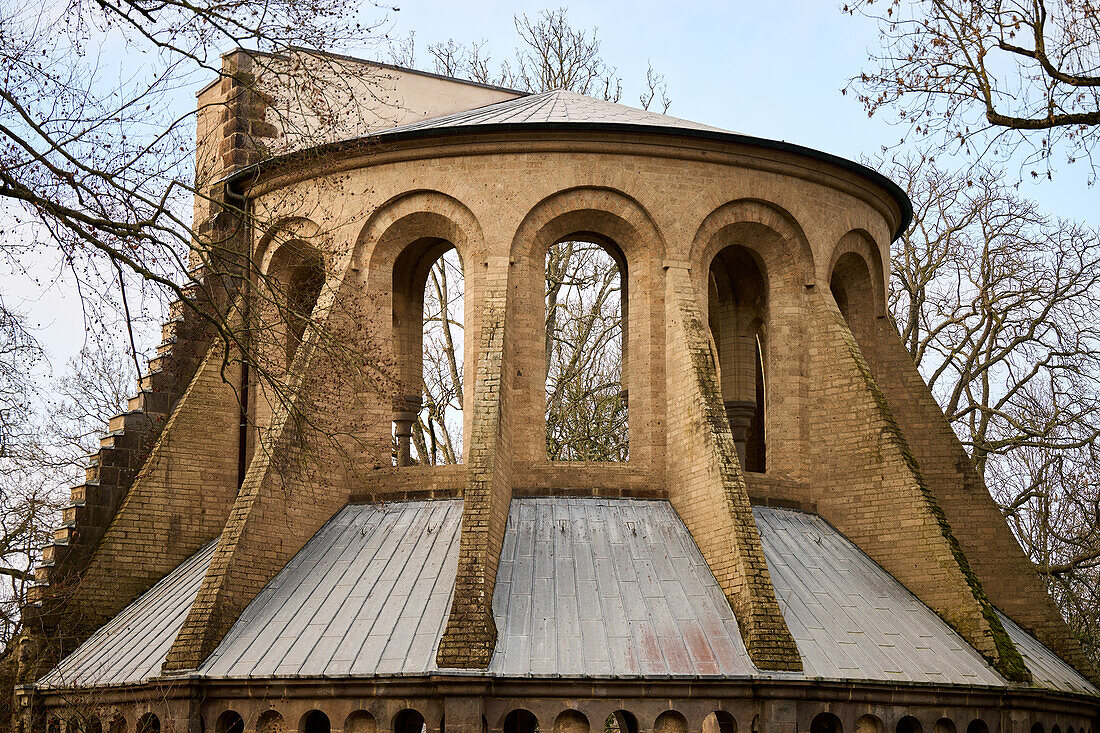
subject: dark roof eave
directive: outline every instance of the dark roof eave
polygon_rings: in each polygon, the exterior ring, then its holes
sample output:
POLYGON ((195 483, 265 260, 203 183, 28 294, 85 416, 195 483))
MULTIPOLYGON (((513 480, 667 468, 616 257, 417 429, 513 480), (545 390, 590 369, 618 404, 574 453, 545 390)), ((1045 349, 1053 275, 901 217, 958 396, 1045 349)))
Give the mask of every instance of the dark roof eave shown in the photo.
POLYGON ((291 163, 307 154, 314 157, 317 153, 357 147, 369 142, 397 142, 424 138, 428 139, 461 134, 486 134, 504 132, 556 131, 620 132, 657 134, 747 145, 799 155, 830 164, 863 177, 881 187, 895 200, 902 214, 900 223, 891 240, 896 240, 908 229, 913 217, 912 203, 905 191, 892 180, 871 168, 847 159, 797 144, 729 132, 625 123, 591 122, 543 122, 539 123, 496 123, 489 125, 472 125, 419 128, 380 133, 326 144, 268 159, 248 166, 228 176, 225 180, 230 189, 237 189, 240 184, 268 169, 291 163))

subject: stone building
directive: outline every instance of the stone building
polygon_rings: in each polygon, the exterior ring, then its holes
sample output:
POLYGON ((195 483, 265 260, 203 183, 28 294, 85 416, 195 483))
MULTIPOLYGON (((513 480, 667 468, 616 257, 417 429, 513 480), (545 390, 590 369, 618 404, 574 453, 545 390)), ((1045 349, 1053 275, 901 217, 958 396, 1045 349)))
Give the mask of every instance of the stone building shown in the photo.
POLYGON ((530 95, 353 59, 311 55, 278 59, 237 52, 225 57, 225 75, 200 93, 197 150, 202 251, 195 256, 196 283, 177 305, 130 410, 114 419, 43 559, 20 653, 18 727, 55 733, 285 733, 588 733, 1093 733, 1100 707, 1096 676, 902 346, 885 309, 891 244, 910 220, 910 203, 897 185, 861 165, 789 143, 756 138, 562 91, 530 95), (629 414, 629 459, 620 463, 547 461, 544 259, 551 245, 569 239, 590 240, 613 257, 623 282, 622 386, 629 414), (433 262, 454 247, 466 278, 462 464, 408 465, 408 427, 420 402, 424 281, 433 262), (229 314, 215 330, 209 313, 229 314))

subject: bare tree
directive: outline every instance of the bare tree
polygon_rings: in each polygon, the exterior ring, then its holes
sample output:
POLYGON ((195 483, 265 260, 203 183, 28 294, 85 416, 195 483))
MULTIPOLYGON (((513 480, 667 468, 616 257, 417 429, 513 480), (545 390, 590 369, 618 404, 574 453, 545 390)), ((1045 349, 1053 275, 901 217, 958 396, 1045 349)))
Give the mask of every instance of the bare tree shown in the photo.
POLYGON ((1052 155, 1063 149, 1069 163, 1084 157, 1096 172, 1092 152, 1100 134, 1100 5, 1090 0, 856 0, 844 8, 878 20, 884 50, 871 56, 872 68, 851 81, 870 115, 884 109, 893 110, 919 135, 928 136, 947 149, 957 146, 969 152, 1011 154, 1024 147, 1027 162, 1043 164, 1049 177, 1052 155))
POLYGON ((1100 427, 1100 324, 1095 315, 1100 309, 1100 231, 1042 214, 1035 205, 1001 182, 1001 173, 988 165, 957 173, 944 172, 928 158, 913 156, 896 160, 887 172, 905 185, 915 207, 913 225, 895 245, 889 302, 903 340, 1024 547, 1048 582, 1068 619, 1075 622, 1094 658, 1100 651, 1095 620, 1100 561, 1100 496, 1097 492, 1096 453, 1100 427))

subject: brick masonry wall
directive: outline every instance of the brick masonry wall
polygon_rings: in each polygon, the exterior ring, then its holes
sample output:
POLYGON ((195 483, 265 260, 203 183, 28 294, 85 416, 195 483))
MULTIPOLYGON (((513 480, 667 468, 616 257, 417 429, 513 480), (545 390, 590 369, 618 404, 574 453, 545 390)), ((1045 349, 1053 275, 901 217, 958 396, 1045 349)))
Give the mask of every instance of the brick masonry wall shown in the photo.
POLYGON ((826 488, 819 502, 820 513, 949 623, 999 671, 1012 680, 1026 680, 1030 677, 1020 656, 1001 625, 956 540, 948 522, 937 505, 845 321, 831 295, 817 291, 811 347, 816 379, 815 440, 811 443, 820 471, 819 480, 826 488))
POLYGON ((953 527, 967 528, 955 535, 992 603, 1095 682, 1100 679, 1061 617, 1038 575, 1015 539, 978 473, 919 373, 890 319, 879 319, 874 343, 861 346, 888 406, 909 446, 936 501, 953 527))
POLYGON ((666 372, 668 380, 667 461, 669 499, 691 533, 734 610, 747 649, 754 663, 762 669, 801 670, 801 658, 777 604, 767 567, 719 389, 716 366, 687 267, 670 267, 666 273, 667 301, 669 305, 666 372))

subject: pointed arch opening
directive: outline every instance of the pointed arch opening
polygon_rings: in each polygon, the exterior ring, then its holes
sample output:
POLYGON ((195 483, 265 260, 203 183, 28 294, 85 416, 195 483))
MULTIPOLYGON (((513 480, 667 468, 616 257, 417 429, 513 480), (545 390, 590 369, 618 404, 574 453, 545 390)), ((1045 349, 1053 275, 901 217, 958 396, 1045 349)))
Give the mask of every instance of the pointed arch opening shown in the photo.
POLYGON ((866 349, 873 343, 876 314, 874 291, 870 267, 860 253, 848 252, 838 258, 830 277, 830 290, 839 309, 861 349, 866 349))
POLYGON ((547 249, 545 265, 546 454, 549 461, 628 461, 629 455, 628 394, 626 390, 628 302, 626 259, 618 245, 601 235, 581 232, 564 237, 547 249))
POLYGON ((718 367, 723 403, 743 470, 753 472, 765 472, 767 467, 767 358, 768 288, 763 266, 750 250, 737 244, 720 250, 710 266, 708 319, 718 356, 718 367))
POLYGON ((314 248, 298 239, 282 245, 273 255, 267 271, 267 288, 273 295, 279 316, 279 325, 281 332, 281 353, 287 369, 290 365, 302 342, 325 281, 324 257, 314 248))
POLYGON ((397 367, 397 391, 393 404, 393 463, 398 466, 454 464, 463 462, 463 388, 465 279, 460 253, 450 241, 438 238, 423 238, 410 244, 396 259, 393 272, 393 330, 397 367))

